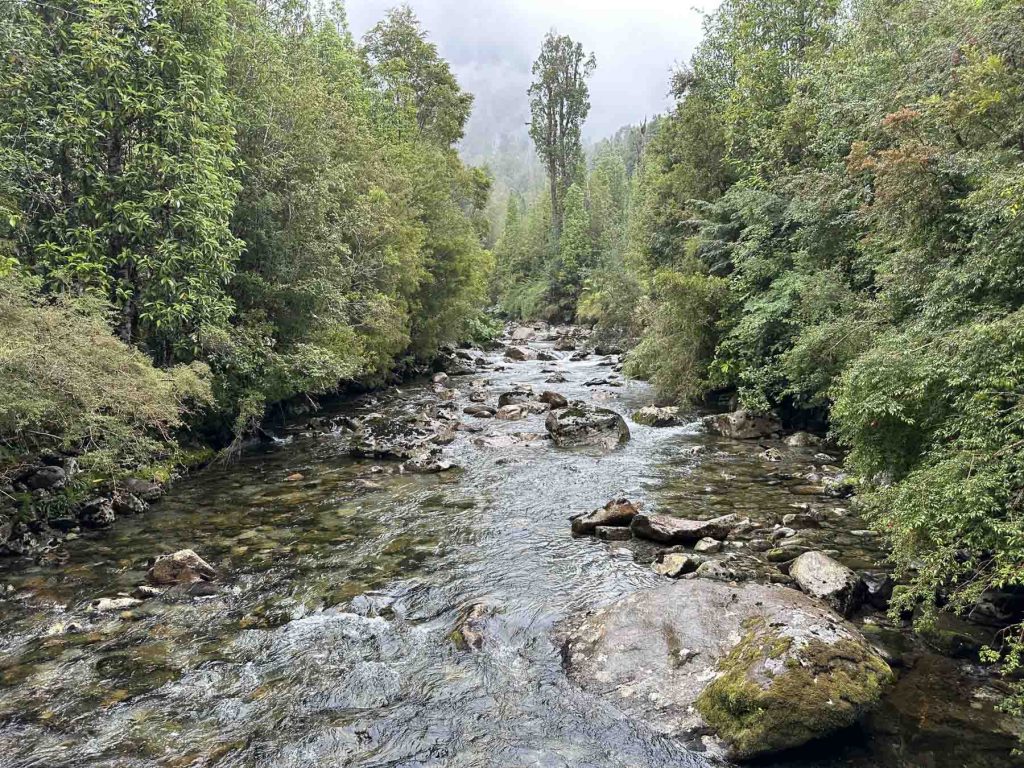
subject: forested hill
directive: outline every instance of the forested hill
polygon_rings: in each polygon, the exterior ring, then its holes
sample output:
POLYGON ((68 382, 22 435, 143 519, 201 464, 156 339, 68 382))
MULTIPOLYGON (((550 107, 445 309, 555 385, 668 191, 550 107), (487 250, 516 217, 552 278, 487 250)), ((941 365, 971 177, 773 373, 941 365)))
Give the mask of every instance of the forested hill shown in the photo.
MULTIPOLYGON (((635 131, 629 145, 612 142, 585 158, 579 146, 554 186, 526 200, 512 199, 497 247, 497 296, 510 315, 596 322, 599 337, 631 349, 626 371, 651 380, 667 401, 726 400, 755 411, 777 410, 790 425, 826 429, 851 451, 846 465, 864 480, 862 499, 890 546, 902 580, 897 604, 928 619, 937 602, 968 613, 987 589, 1024 586, 1024 402, 1024 5, 1009 0, 859 0, 855 3, 727 0, 706 21, 704 42, 671 80, 677 106, 663 118, 635 131), (638 147, 641 160, 627 167, 638 147)), ((1003 660, 1014 671, 1020 660, 1018 643, 1003 660)), ((543 120, 543 104, 534 104, 534 125, 543 120)), ((588 107, 585 85, 577 99, 588 107)))
POLYGON ((0 432, 7 461, 49 450, 86 448, 82 469, 103 474, 174 459, 176 429, 187 424, 216 436, 250 434, 269 405, 299 394, 331 391, 343 380, 378 381, 404 359, 428 359, 440 345, 470 337, 480 322, 491 258, 482 246, 489 181, 485 172, 463 166, 454 150, 473 105, 408 8, 398 8, 357 42, 347 31, 343 11, 321 12, 319 3, 265 3, 254 0, 93 0, 86 2, 5 2, 0 19, 0 246, 0 432))

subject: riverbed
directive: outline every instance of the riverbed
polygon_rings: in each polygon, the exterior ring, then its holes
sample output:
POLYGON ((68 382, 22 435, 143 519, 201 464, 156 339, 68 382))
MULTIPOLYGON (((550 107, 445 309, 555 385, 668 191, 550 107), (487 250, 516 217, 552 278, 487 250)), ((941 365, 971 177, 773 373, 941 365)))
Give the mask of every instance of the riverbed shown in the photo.
MULTIPOLYGON (((636 590, 665 583, 651 568, 653 545, 572 537, 568 517, 625 496, 649 508, 700 517, 737 512, 767 524, 811 504, 828 509, 830 522, 814 531, 812 540, 854 569, 884 569, 884 552, 845 500, 795 496, 785 474, 813 462, 814 450, 785 449, 782 463, 764 461, 765 444, 710 437, 693 424, 662 429, 630 424, 632 439, 618 450, 557 449, 545 438, 543 413, 508 422, 461 417, 482 432, 461 431, 443 453, 457 467, 437 474, 398 473, 395 462, 351 459, 347 432, 329 428, 338 418, 417 411, 438 402, 434 386, 426 380, 358 399, 281 425, 276 440, 182 480, 151 511, 67 543, 62 563, 0 562, 0 766, 567 766, 703 766, 713 764, 696 746, 650 732, 568 682, 553 631, 570 616, 597 609, 636 590), (143 584, 150 559, 191 547, 223 574, 214 593, 153 599, 122 613, 96 613, 89 604, 143 584), (488 609, 481 648, 464 649, 451 639, 460 618, 477 605, 488 609)), ((857 620, 896 662, 902 680, 877 714, 860 727, 767 764, 781 768, 950 768, 1011 766, 1015 723, 994 710, 1002 691, 997 680, 970 662, 932 654, 878 613, 857 620)), ((615 375, 606 359, 507 362, 495 351, 477 375, 451 378, 460 411, 473 379, 486 379, 490 401, 519 382, 610 407, 625 415, 654 401, 648 385, 615 375), (545 383, 557 370, 565 383, 545 383)), ((770 566, 749 554, 751 571, 767 579, 770 566)), ((550 353, 550 340, 531 344, 550 353)))

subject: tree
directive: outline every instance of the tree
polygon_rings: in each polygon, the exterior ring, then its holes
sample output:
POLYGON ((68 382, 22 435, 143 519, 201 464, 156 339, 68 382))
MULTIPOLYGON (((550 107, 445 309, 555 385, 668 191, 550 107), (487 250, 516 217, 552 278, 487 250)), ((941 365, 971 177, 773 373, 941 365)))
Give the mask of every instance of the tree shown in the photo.
POLYGON ((387 98, 394 113, 400 115, 407 111, 413 113, 419 131, 442 146, 451 146, 463 137, 465 125, 472 111, 473 96, 461 89, 446 61, 439 56, 436 45, 428 41, 420 23, 407 4, 389 11, 385 19, 373 27, 364 38, 362 50, 367 61, 371 78, 387 98))
POLYGON ((540 55, 531 68, 535 79, 529 90, 531 115, 530 134, 539 155, 546 166, 550 188, 552 223, 557 236, 561 232, 566 192, 576 179, 583 160, 581 130, 590 109, 589 92, 586 82, 596 67, 596 60, 593 54, 585 54, 582 45, 573 41, 570 37, 552 32, 545 37, 540 55))

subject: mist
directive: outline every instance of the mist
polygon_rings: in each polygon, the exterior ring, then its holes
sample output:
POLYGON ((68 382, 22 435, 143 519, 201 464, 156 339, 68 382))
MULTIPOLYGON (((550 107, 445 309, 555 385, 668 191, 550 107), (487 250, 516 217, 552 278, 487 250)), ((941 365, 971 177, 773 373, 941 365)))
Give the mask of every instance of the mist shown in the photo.
MULTIPOLYGON (((702 34, 702 14, 714 10, 719 0, 698 0, 694 4, 663 0, 636 0, 628 5, 617 0, 492 0, 484 2, 461 0, 413 0, 409 2, 442 55, 449 61, 462 87, 476 95, 475 108, 461 149, 468 158, 484 156, 501 139, 524 140, 529 117, 527 91, 531 78, 530 68, 539 51, 544 34, 552 29, 570 35, 597 56, 598 68, 590 83, 592 108, 583 133, 589 142, 614 134, 617 129, 664 112, 669 105, 668 82, 672 66, 687 60, 702 34)), ((349 0, 346 7, 352 32, 359 38, 399 0, 349 0)))

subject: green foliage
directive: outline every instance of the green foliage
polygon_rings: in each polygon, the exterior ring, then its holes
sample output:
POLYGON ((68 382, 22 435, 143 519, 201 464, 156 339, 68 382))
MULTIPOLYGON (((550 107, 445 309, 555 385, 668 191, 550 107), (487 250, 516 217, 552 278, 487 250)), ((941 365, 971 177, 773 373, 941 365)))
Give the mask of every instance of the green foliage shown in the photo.
POLYGON ((145 355, 114 337, 101 301, 95 298, 49 300, 41 297, 19 275, 0 276, 0 324, 5 330, 0 342, 0 444, 14 461, 21 455, 60 450, 81 453, 81 466, 87 472, 120 475, 172 454, 175 449, 174 435, 189 414, 212 402, 208 369, 202 362, 157 370, 145 355))

